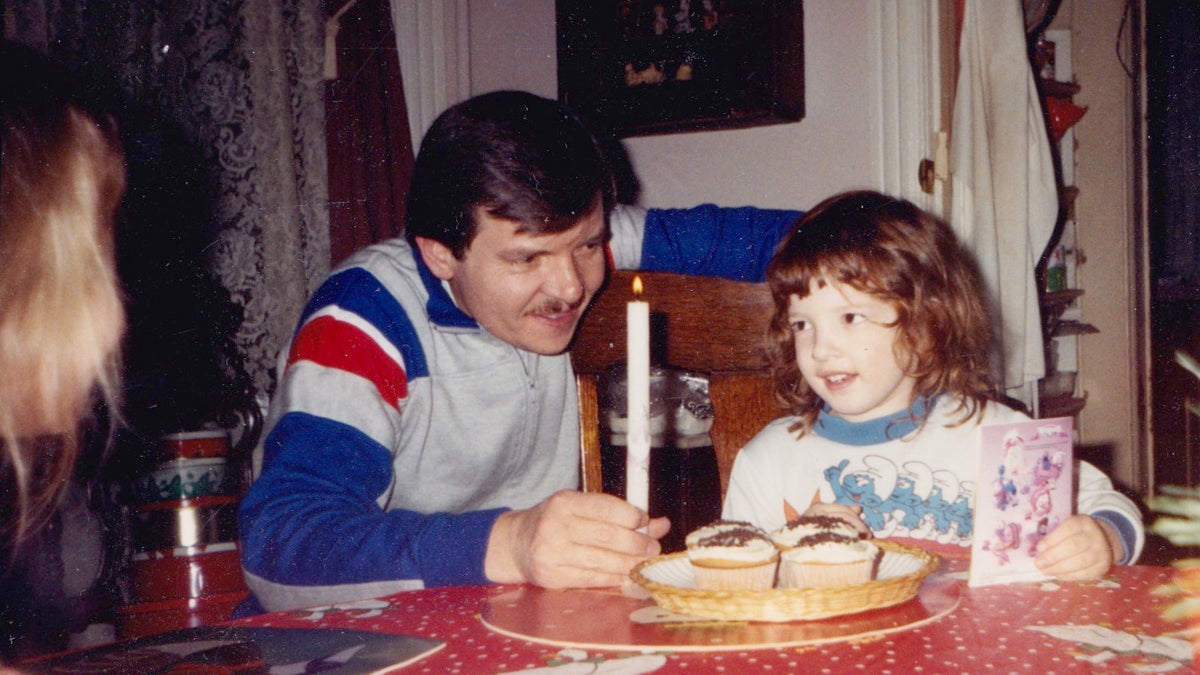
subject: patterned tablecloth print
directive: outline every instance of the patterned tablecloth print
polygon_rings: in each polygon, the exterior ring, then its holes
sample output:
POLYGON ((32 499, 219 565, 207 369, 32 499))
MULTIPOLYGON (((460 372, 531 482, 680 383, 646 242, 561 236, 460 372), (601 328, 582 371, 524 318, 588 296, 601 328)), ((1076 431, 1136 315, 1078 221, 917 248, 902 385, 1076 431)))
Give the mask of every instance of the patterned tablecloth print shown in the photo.
MULTIPOLYGON (((627 646, 629 621, 654 621, 651 601, 633 601, 615 591, 546 591, 515 586, 437 588, 307 610, 269 614, 240 621, 243 625, 286 627, 325 626, 417 635, 447 642, 446 648, 404 668, 404 673, 676 673, 804 672, 819 673, 933 673, 1022 672, 1049 675, 1061 673, 1192 672, 1192 645, 1185 625, 1163 619, 1160 613, 1172 600, 1154 592, 1172 579, 1172 568, 1134 566, 1116 568, 1102 580, 1087 583, 1057 582, 967 588, 962 573, 938 572, 925 583, 942 586, 953 600, 951 608, 933 602, 933 613, 885 632, 864 629, 838 637, 806 641, 799 627, 788 646, 689 648, 667 645, 627 646), (484 617, 496 617, 493 604, 536 596, 541 592, 579 598, 582 609, 569 612, 581 635, 578 645, 491 627, 484 617)), ((710 640, 711 632, 680 622, 678 617, 663 616, 664 630, 691 630, 691 634, 710 640)))

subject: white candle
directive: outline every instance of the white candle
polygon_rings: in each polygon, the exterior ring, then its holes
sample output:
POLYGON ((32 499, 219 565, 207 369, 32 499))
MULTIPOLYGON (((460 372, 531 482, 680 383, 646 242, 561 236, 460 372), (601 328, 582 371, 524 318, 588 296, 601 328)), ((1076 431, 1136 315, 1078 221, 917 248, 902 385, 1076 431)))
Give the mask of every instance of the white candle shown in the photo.
POLYGON ((626 497, 628 502, 641 509, 648 511, 650 449, 650 361, 649 310, 648 303, 640 300, 642 285, 641 278, 635 276, 633 282, 634 300, 627 304, 627 418, 626 497))

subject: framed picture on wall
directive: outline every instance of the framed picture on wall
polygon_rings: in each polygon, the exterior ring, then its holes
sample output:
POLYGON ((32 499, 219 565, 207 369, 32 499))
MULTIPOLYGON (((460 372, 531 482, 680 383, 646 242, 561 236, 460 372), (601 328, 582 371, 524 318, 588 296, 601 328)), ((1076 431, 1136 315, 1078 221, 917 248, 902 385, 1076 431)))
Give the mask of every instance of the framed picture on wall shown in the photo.
POLYGON ((558 97, 598 129, 621 137, 707 129, 736 128, 797 121, 804 116, 804 66, 802 0, 556 0, 558 97))

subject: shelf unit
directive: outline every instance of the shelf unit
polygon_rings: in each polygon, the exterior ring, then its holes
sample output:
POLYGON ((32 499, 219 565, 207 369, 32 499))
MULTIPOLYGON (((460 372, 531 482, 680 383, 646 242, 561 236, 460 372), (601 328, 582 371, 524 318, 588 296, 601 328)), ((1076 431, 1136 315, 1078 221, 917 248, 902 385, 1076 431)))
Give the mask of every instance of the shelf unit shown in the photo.
MULTIPOLYGON (((1043 280, 1040 300, 1046 349, 1046 375, 1038 384, 1035 399, 1035 416, 1044 418, 1077 415, 1085 407, 1087 396, 1082 390, 1078 375, 1080 368, 1078 342, 1081 336, 1100 332, 1085 321, 1077 301, 1085 293, 1077 284, 1077 268, 1087 261, 1077 244, 1077 226, 1074 204, 1079 191, 1074 185, 1075 173, 1075 139, 1073 130, 1068 129, 1057 143, 1055 149, 1061 172, 1062 186, 1061 196, 1065 207, 1065 219, 1057 241, 1051 244, 1060 251, 1063 270, 1060 287, 1047 289, 1047 269, 1039 270, 1039 279, 1043 280)), ((1082 88, 1073 79, 1071 34, 1069 30, 1046 30, 1043 37, 1055 45, 1052 61, 1053 74, 1037 69, 1040 90, 1045 97, 1053 97, 1069 101, 1082 88)))

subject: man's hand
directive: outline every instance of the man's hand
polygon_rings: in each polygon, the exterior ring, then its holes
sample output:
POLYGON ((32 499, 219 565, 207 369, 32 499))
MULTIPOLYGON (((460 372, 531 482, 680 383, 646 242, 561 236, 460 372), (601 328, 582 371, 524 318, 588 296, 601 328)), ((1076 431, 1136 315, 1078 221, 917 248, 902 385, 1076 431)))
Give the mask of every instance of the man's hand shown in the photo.
POLYGON ((631 569, 639 562, 660 552, 659 540, 669 530, 670 524, 666 517, 650 519, 648 514, 609 494, 561 491, 530 509, 505 512, 497 520, 490 535, 485 562, 485 573, 491 581, 499 583, 529 583, 548 588, 618 586, 625 582, 631 569))
POLYGON ((1117 559, 1123 554, 1124 548, 1114 528, 1108 524, 1085 515, 1073 515, 1050 532, 1038 543, 1035 564, 1042 573, 1062 580, 1087 580, 1096 579, 1106 574, 1117 559))

